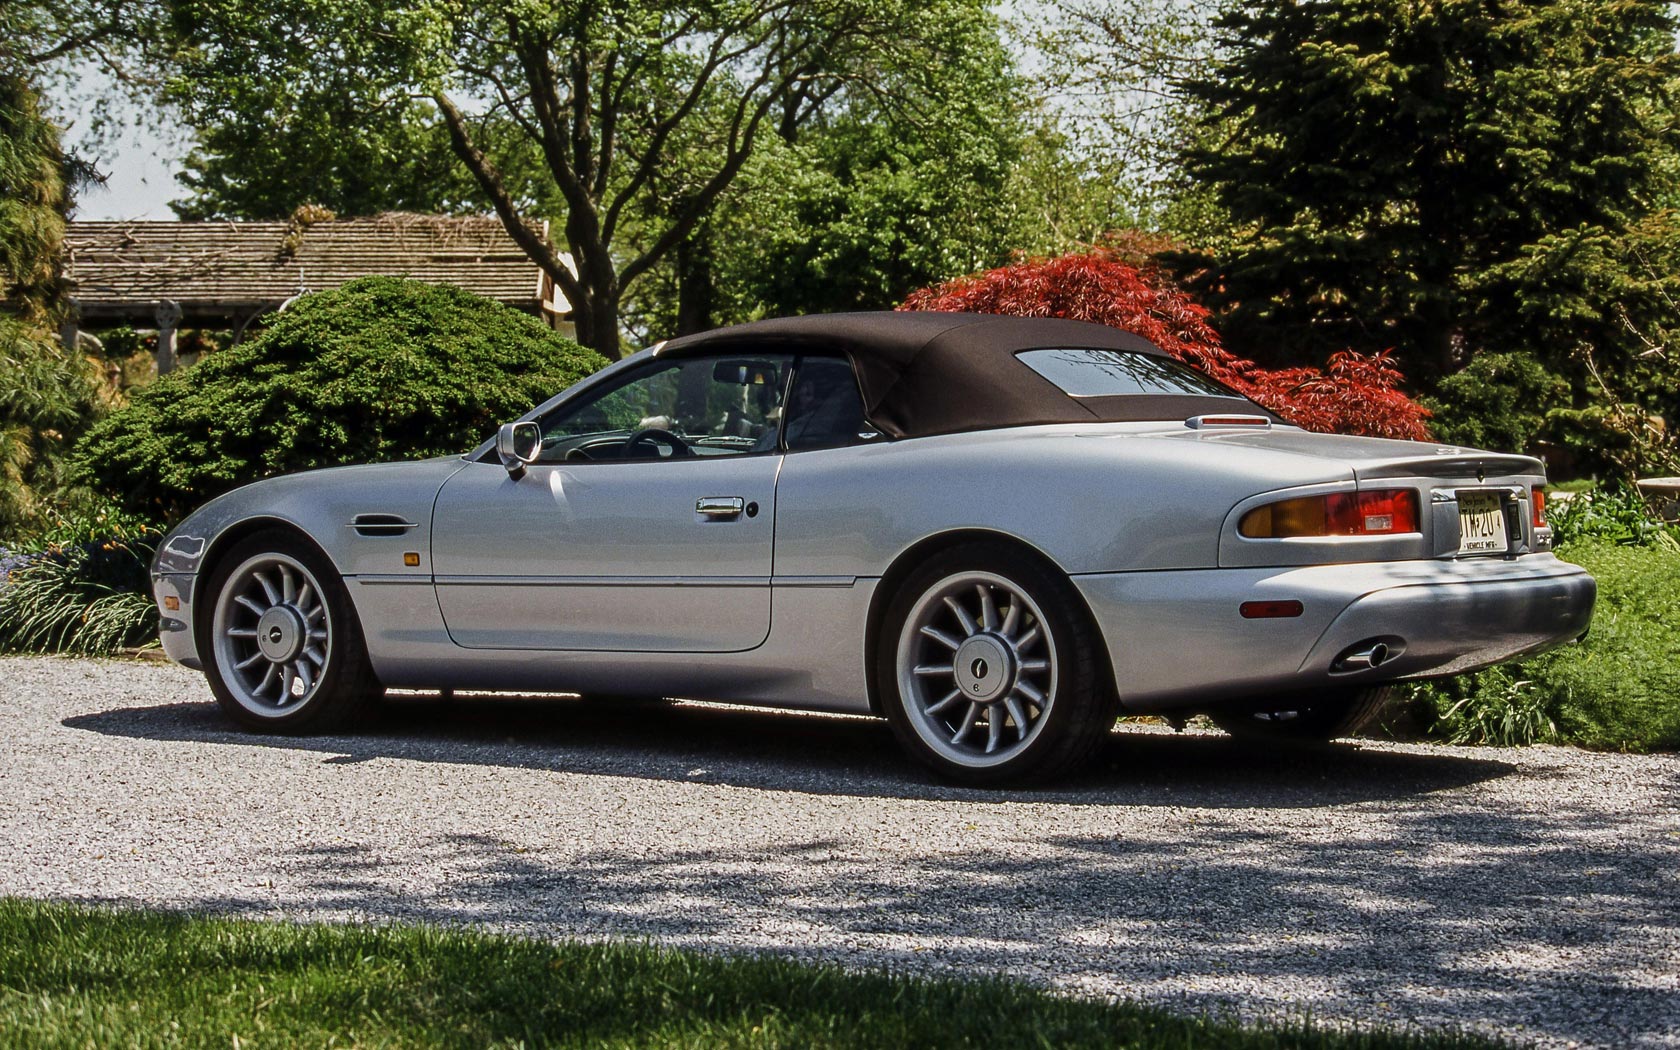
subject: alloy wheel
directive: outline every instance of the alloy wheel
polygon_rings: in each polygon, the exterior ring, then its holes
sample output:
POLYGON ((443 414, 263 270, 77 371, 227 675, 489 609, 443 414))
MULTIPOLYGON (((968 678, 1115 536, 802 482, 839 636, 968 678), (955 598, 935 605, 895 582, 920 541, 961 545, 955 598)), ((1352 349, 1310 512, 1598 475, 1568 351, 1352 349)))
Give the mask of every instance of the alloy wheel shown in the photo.
POLYGON ((897 646, 897 679, 912 729, 930 748, 952 763, 976 768, 1001 765, 1027 749, 1043 727, 1057 695, 1056 643, 1042 610, 1025 590, 1000 574, 967 570, 947 577, 926 590, 907 615, 897 646))
POLYGON ((288 555, 267 552, 245 560, 228 577, 217 598, 212 627, 214 655, 224 683, 239 704, 258 716, 271 717, 288 714, 312 699, 320 689, 332 650, 333 624, 320 583, 304 565, 288 555))

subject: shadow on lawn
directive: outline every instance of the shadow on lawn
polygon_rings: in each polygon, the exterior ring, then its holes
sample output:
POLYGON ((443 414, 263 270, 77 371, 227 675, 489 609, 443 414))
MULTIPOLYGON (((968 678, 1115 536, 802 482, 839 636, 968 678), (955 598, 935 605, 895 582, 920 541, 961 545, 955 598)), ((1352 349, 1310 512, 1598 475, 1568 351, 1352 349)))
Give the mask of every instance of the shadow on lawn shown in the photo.
POLYGON ((885 721, 694 704, 620 706, 562 698, 498 697, 454 701, 404 698, 392 703, 381 726, 362 734, 310 737, 253 735, 234 728, 213 704, 180 704, 113 710, 67 719, 64 725, 107 735, 315 751, 334 764, 383 759, 480 764, 559 772, 707 783, 844 796, 931 799, 1024 800, 1068 804, 1234 808, 1300 808, 1399 798, 1479 783, 1512 773, 1510 763, 1461 753, 1409 754, 1368 750, 1351 743, 1310 749, 1249 745, 1216 735, 1120 730, 1088 772, 1048 788, 992 792, 940 785, 899 750, 885 721))

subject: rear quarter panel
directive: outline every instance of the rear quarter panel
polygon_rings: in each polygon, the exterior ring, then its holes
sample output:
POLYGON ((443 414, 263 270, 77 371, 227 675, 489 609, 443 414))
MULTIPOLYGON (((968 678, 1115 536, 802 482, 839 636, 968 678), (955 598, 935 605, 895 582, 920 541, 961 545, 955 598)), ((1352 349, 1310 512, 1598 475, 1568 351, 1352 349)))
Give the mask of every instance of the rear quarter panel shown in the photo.
POLYGON ((928 536, 964 529, 986 530, 1014 537, 1036 548, 1070 574, 1216 567, 1222 526, 1231 507, 1260 491, 1353 480, 1352 468, 1344 463, 1287 452, 1161 438, 1159 431, 1106 427, 1060 426, 960 434, 788 454, 777 485, 776 576, 881 576, 899 554, 928 536))

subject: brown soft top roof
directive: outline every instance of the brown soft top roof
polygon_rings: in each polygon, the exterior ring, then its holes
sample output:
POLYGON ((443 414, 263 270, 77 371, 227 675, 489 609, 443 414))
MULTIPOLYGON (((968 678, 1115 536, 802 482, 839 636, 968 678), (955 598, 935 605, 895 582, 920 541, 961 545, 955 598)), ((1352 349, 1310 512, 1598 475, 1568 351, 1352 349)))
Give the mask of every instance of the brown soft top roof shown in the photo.
POLYGON ((1016 354, 1034 348, 1087 348, 1120 350, 1171 358, 1141 336, 1101 324, 1055 318, 1033 318, 967 313, 905 311, 812 315, 766 320, 672 339, 656 350, 659 357, 784 347, 793 352, 845 354, 852 359, 870 421, 893 437, 908 437, 1033 424, 1180 419, 1232 410, 1271 416, 1234 392, 1228 398, 1190 395, 1071 396, 1021 361, 1016 354))

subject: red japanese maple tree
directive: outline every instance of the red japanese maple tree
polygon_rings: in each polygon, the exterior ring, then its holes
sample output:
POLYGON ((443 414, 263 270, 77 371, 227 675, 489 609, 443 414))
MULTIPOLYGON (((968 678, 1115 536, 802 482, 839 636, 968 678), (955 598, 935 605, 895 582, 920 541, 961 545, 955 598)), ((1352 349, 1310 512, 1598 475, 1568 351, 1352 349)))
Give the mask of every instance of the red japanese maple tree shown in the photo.
POLYGON ((1105 324, 1132 332, 1301 427, 1314 431, 1424 440, 1429 411, 1399 390, 1403 376, 1393 365, 1388 351, 1364 355, 1348 349, 1332 355, 1325 367, 1270 370, 1226 350, 1208 319, 1210 312, 1151 269, 1137 267, 1101 250, 1046 259, 1031 259, 912 293, 899 309, 973 312, 1077 319, 1105 324))

